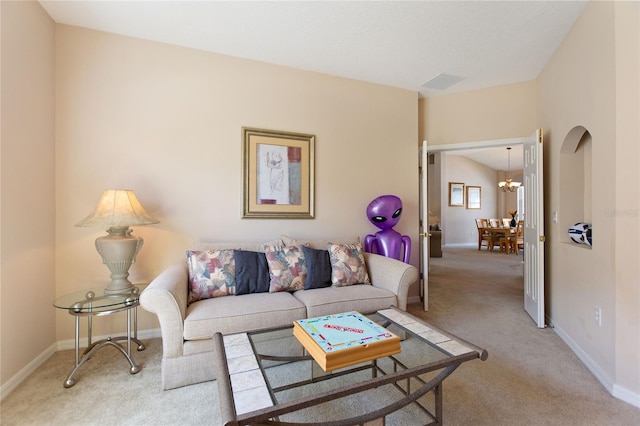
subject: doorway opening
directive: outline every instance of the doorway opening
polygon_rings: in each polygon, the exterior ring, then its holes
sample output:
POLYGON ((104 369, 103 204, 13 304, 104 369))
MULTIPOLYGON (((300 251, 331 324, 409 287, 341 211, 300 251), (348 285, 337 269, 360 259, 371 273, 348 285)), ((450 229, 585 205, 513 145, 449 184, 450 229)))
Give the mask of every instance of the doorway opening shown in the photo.
MULTIPOLYGON (((478 255, 477 250, 478 232, 475 223, 475 217, 508 217, 508 210, 517 209, 524 214, 524 188, 512 193, 499 194, 498 182, 508 167, 492 167, 492 173, 485 172, 486 176, 482 182, 466 181, 464 177, 454 179, 447 167, 452 168, 451 164, 442 158, 458 157, 463 154, 472 158, 484 149, 488 154, 491 150, 497 150, 491 155, 504 156, 506 161, 505 147, 514 147, 518 148, 518 156, 522 157, 522 147, 528 138, 509 139, 434 146, 428 146, 428 160, 427 167, 428 181, 427 202, 431 221, 442 231, 442 242, 444 250, 455 250, 458 255, 468 249, 475 249, 467 255, 478 255), (468 208, 466 201, 460 207, 450 207, 448 201, 448 186, 449 180, 464 182, 471 187, 480 187, 480 209, 468 208), (507 202, 507 196, 511 198, 507 202)), ((522 159, 518 157, 516 165, 511 173, 518 181, 522 178, 514 171, 521 169, 522 159)), ((521 272, 523 268, 523 256, 510 255, 517 260, 521 272)), ((491 255, 499 256, 499 245, 491 255)), ((428 290, 428 274, 425 286, 428 290)), ((428 261, 424 267, 429 268, 428 261)))
POLYGON ((507 168, 507 147, 513 148, 511 177, 522 182, 523 154, 523 145, 527 138, 512 138, 499 140, 428 146, 429 157, 427 198, 428 210, 431 216, 429 223, 435 222, 442 231, 442 243, 445 248, 462 247, 477 241, 477 229, 474 218, 510 218, 509 211, 518 210, 517 219, 524 219, 524 186, 517 192, 501 192, 498 188, 498 181, 505 179, 507 168), (470 206, 465 199, 461 204, 449 205, 449 182, 458 182, 475 189, 480 197, 478 205, 470 206))

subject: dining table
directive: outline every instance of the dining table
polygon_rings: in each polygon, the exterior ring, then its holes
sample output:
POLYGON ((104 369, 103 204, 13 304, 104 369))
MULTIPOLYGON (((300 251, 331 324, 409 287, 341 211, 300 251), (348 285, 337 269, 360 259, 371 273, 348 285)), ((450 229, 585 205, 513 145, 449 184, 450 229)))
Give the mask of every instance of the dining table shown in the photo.
MULTIPOLYGON (((505 227, 479 227, 480 232, 478 234, 478 249, 482 248, 481 247, 482 241, 482 236, 488 233, 492 236, 492 241, 497 241, 504 236, 509 235, 515 232, 515 228, 505 227)), ((487 248, 492 252, 494 244, 490 244, 487 248)))

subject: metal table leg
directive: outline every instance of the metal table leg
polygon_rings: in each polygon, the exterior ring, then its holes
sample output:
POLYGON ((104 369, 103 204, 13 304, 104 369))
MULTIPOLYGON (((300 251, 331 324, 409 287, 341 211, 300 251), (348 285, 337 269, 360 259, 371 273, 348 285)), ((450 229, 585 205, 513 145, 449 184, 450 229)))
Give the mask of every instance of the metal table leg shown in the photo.
POLYGON ((74 376, 79 369, 99 350, 107 346, 112 346, 121 352, 128 361, 130 365, 129 374, 137 374, 141 369, 131 354, 131 342, 133 341, 138 345, 137 350, 141 351, 145 349, 144 344, 137 339, 137 306, 133 308, 134 312, 134 336, 132 339, 131 314, 131 309, 127 310, 127 335, 113 338, 109 338, 92 343, 92 315, 88 315, 88 345, 81 358, 79 354, 80 338, 80 316, 75 314, 75 367, 64 382, 64 387, 69 388, 75 385, 76 381, 74 376), (116 342, 127 339, 127 346, 126 350, 116 342))

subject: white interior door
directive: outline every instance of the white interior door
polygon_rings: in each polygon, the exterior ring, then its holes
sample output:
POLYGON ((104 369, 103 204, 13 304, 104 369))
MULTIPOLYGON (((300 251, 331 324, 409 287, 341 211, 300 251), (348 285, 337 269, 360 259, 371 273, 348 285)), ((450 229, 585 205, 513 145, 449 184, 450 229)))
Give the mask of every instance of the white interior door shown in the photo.
POLYGON ((524 303, 526 311, 536 323, 539 328, 545 328, 544 277, 544 215, 543 170, 543 142, 542 129, 538 129, 533 137, 524 142, 523 150, 524 160, 525 220, 524 239, 524 303))
POLYGON ((419 227, 420 265, 420 272, 421 278, 420 289, 420 293, 424 306, 424 310, 428 311, 428 281, 429 259, 429 223, 428 192, 427 179, 428 173, 427 169, 428 165, 427 156, 427 142, 425 139, 420 150, 419 172, 420 180, 419 189, 420 195, 419 210, 420 223, 419 227))

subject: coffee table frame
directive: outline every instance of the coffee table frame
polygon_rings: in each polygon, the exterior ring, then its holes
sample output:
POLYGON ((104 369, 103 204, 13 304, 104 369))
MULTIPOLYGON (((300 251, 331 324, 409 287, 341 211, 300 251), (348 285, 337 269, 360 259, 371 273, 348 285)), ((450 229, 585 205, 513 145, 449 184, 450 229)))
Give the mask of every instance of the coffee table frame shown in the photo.
MULTIPOLYGON (((477 358, 487 360, 487 351, 433 326, 403 311, 392 307, 377 313, 386 319, 385 328, 391 324, 411 334, 411 338, 418 338, 446 352, 451 357, 409 368, 393 356, 387 357, 393 361, 393 371, 384 371, 375 360, 366 365, 362 365, 272 389, 268 382, 261 362, 257 363, 271 398, 271 403, 262 408, 238 414, 232 384, 233 373, 229 372, 225 339, 219 332, 214 335, 214 350, 222 421, 225 426, 246 425, 309 425, 313 423, 279 422, 278 416, 308 408, 322 403, 359 393, 382 386, 392 384, 402 392, 405 396, 389 405, 368 413, 346 419, 322 422, 322 426, 384 425, 384 417, 412 403, 416 403, 433 420, 430 424, 441 425, 443 420, 442 382, 463 363, 477 358), (291 401, 278 403, 275 394, 280 391, 309 384, 366 369, 372 369, 372 379, 341 387, 291 401), (417 400, 430 392, 434 393, 434 414, 417 400), (443 370, 430 380, 426 381, 418 376, 438 370, 443 370), (412 392, 410 384, 412 379, 417 381, 422 385, 412 392), (398 384, 406 380, 406 389, 398 384)), ((314 359, 309 355, 295 356, 277 356, 258 354, 251 342, 253 353, 256 359, 283 362, 291 362, 314 359)), ((254 333, 261 333, 293 327, 289 326, 276 329, 258 331, 254 333)), ((242 338, 246 334, 236 336, 242 338)))

